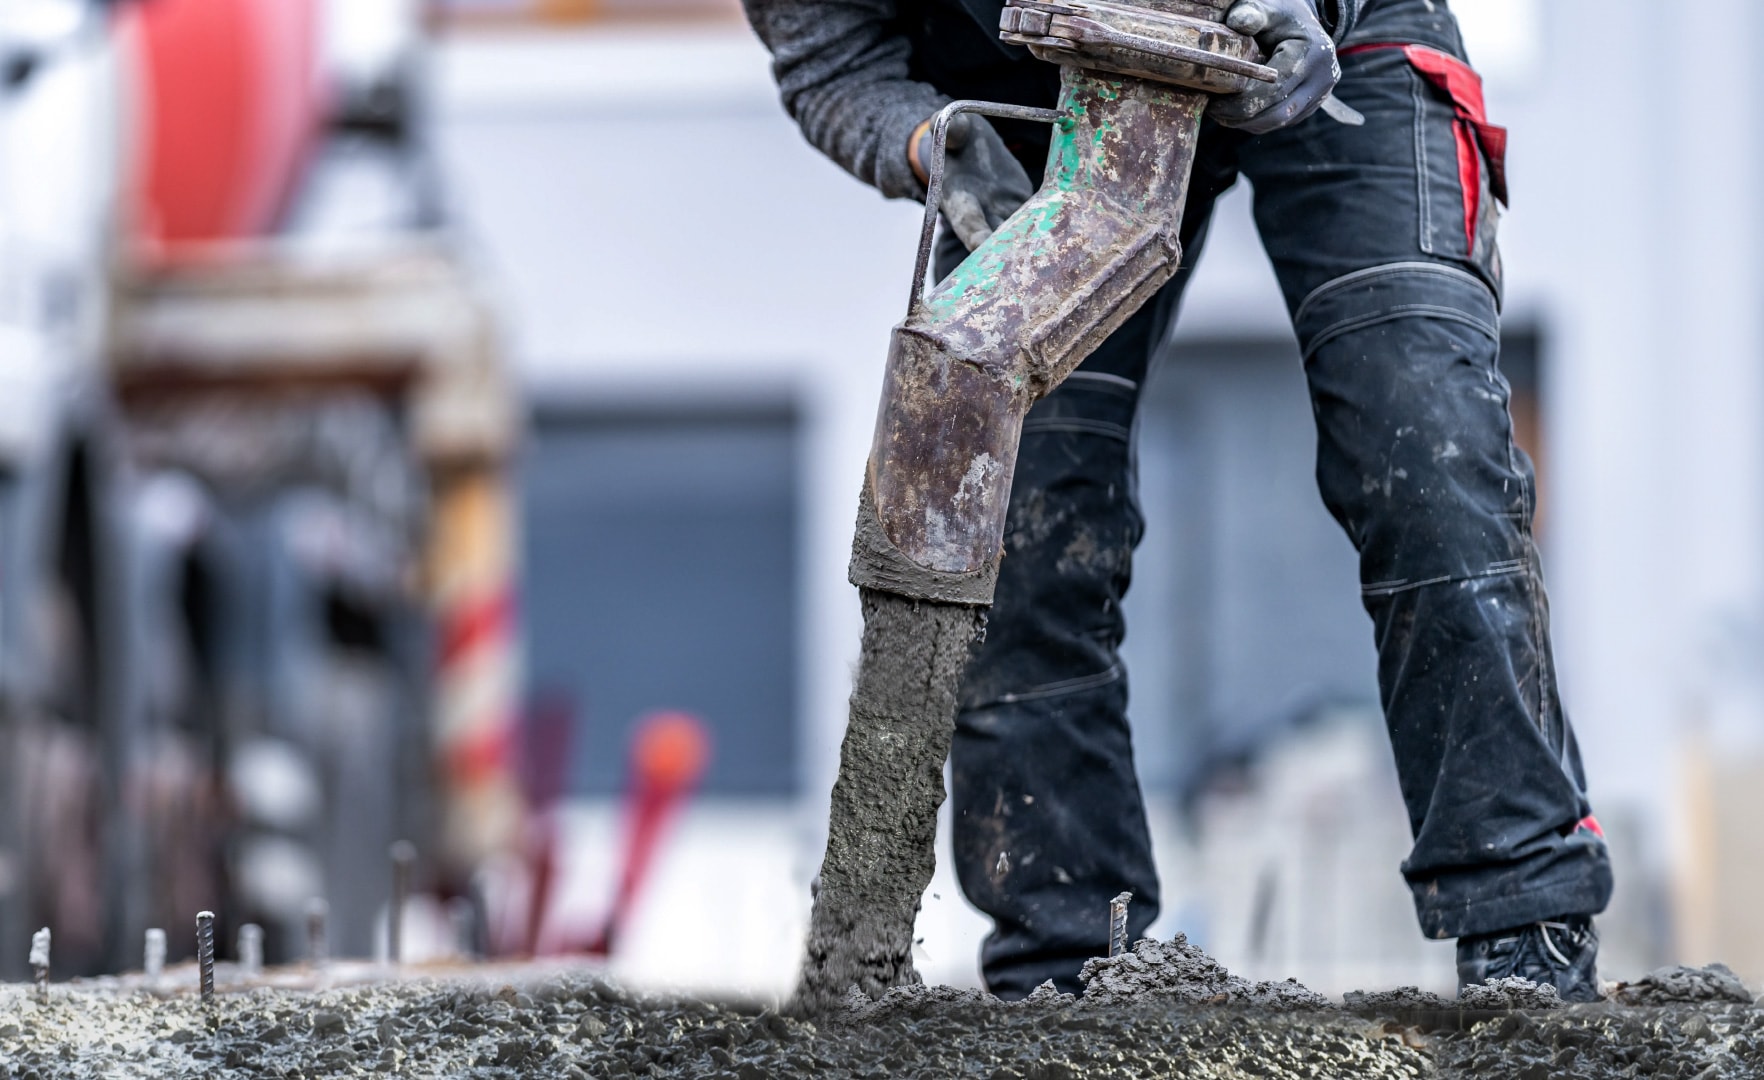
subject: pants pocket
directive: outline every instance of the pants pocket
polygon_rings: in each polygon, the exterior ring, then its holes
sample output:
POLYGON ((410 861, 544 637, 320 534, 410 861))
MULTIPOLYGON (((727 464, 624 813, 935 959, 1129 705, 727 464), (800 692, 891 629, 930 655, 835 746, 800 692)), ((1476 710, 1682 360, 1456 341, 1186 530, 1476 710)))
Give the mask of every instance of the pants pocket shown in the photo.
POLYGON ((1497 239, 1501 208, 1509 199, 1506 175, 1507 130, 1488 121, 1480 77, 1464 60, 1435 48, 1420 44, 1370 43, 1343 49, 1343 57, 1386 50, 1400 51, 1408 64, 1413 84, 1415 149, 1420 249, 1429 255, 1462 260, 1477 270, 1500 300, 1503 274, 1497 239))

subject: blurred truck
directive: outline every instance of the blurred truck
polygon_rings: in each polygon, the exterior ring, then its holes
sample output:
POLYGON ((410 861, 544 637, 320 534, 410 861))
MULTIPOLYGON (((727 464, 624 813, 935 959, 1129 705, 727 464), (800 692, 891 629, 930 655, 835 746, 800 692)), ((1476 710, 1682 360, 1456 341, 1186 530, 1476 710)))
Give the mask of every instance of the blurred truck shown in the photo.
POLYGON ((0 973, 21 974, 31 929, 52 927, 58 975, 136 966, 144 929, 166 927, 174 957, 190 952, 188 928, 198 908, 265 925, 271 960, 299 955, 303 912, 314 897, 329 902, 333 952, 368 955, 386 896, 388 843, 408 836, 432 853, 442 888, 459 888, 476 862, 508 844, 523 812, 510 769, 520 679, 513 616, 511 514, 502 472, 517 426, 486 300, 448 235, 422 129, 422 10, 409 0, 7 0, 0 4, 0 973))

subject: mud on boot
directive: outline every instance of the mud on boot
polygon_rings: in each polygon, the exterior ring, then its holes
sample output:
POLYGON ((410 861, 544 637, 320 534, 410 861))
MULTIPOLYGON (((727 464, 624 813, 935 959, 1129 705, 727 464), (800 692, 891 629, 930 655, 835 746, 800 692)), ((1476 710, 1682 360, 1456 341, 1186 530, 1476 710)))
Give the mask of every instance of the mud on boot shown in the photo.
POLYGON ((1520 977, 1542 985, 1553 985, 1564 1002, 1593 1002, 1601 999, 1596 969, 1598 936, 1589 916, 1566 916, 1497 932, 1460 938, 1456 949, 1459 990, 1501 978, 1520 977))

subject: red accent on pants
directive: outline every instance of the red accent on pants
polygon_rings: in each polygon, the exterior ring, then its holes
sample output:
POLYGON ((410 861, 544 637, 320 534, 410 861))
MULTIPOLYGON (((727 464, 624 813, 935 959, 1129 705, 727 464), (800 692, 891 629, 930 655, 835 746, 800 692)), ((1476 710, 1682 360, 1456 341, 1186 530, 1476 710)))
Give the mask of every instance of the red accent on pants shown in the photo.
POLYGON ((1383 49, 1401 49, 1413 67, 1452 100, 1456 114, 1455 129, 1460 182, 1463 193, 1467 250, 1474 253, 1481 192, 1483 159, 1488 162, 1490 191, 1502 205, 1510 204, 1505 164, 1508 139, 1508 129, 1488 122, 1481 78, 1468 64, 1444 52, 1418 44, 1375 43, 1350 47, 1342 51, 1343 56, 1383 49))

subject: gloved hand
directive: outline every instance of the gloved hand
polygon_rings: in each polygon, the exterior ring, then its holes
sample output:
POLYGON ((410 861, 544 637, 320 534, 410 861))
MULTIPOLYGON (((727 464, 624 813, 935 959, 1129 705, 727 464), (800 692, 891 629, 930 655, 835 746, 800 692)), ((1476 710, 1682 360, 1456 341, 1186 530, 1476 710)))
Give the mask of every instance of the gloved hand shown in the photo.
POLYGON ((1233 30, 1254 38, 1268 56, 1266 63, 1281 74, 1277 83, 1256 83, 1242 93, 1214 98, 1208 114, 1221 124, 1255 134, 1267 133, 1303 120, 1322 105, 1341 76, 1333 41, 1318 17, 1314 0, 1237 0, 1228 11, 1225 22, 1233 30))
MULTIPOLYGON (((1033 194, 1034 188, 1027 173, 1007 148, 995 129, 981 116, 965 113, 957 115, 948 126, 940 209, 946 221, 970 251, 978 247, 1033 194)), ((926 181, 932 154, 931 120, 917 128, 909 144, 909 162, 922 183, 926 181)))

